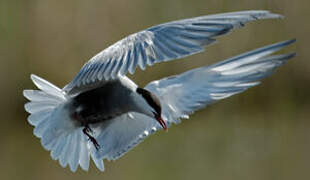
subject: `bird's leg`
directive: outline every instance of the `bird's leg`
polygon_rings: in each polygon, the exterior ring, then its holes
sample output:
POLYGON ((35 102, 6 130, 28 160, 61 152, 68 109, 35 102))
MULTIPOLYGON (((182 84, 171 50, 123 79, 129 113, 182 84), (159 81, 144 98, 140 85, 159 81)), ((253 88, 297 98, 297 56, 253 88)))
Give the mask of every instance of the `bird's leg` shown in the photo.
POLYGON ((93 137, 88 133, 92 133, 92 131, 88 125, 85 125, 84 129, 83 127, 83 132, 89 139, 93 144, 95 147, 97 151, 100 147, 100 146, 94 137, 93 137))

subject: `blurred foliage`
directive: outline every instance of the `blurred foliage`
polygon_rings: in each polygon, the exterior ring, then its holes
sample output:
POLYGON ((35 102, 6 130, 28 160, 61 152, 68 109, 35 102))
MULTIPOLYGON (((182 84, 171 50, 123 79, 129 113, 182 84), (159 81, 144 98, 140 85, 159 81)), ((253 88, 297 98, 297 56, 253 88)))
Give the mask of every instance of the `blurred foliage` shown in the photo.
POLYGON ((1 56, 0 79, 2 85, 0 103, 2 119, 0 135, 1 146, 0 151, 0 179, 29 179, 33 180, 50 179, 116 179, 212 179, 261 180, 310 179, 309 163, 310 141, 309 121, 310 57, 308 48, 310 27, 308 22, 310 2, 306 0, 291 1, 287 0, 159 0, 87 0, 72 0, 64 1, 42 0, 0 0, 0 52, 1 56), (144 72, 138 70, 132 78, 141 86, 152 80, 183 72, 189 69, 213 63, 249 50, 280 41, 296 37, 297 43, 283 52, 297 51, 298 56, 279 69, 276 74, 268 78, 259 86, 206 108, 198 112, 182 123, 169 129, 169 133, 159 132, 149 138, 122 158, 114 162, 105 162, 106 171, 102 173, 92 166, 88 173, 81 170, 73 174, 68 168, 64 169, 58 163, 50 158, 49 153, 42 148, 39 141, 32 133, 32 128, 26 121, 27 114, 22 107, 26 101, 22 94, 22 89, 34 87, 29 78, 30 73, 34 73, 62 87, 71 80, 85 62, 92 56, 109 45, 125 36, 153 25, 173 20, 201 15, 251 9, 263 9, 286 15, 285 20, 268 20, 251 23, 227 36, 220 38, 217 44, 207 48, 206 52, 182 60, 156 65, 144 72))

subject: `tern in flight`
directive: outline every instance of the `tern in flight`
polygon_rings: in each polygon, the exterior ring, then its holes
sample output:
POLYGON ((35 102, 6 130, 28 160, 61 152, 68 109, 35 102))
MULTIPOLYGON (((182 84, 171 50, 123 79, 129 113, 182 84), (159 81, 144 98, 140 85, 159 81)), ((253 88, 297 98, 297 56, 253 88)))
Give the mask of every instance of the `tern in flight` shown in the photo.
POLYGON ((179 123, 181 118, 186 118, 195 111, 217 101, 241 92, 259 84, 261 79, 273 73, 276 68, 282 65, 289 59, 293 57, 295 53, 275 55, 271 54, 294 42, 294 39, 263 47, 231 58, 212 65, 193 69, 178 75, 152 81, 144 87, 140 87, 127 77, 127 73, 133 74, 138 66, 143 70, 149 65, 181 58, 202 52, 206 46, 213 44, 218 36, 226 34, 232 30, 241 27, 246 23, 254 20, 276 18, 283 16, 271 13, 267 11, 256 10, 210 15, 192 18, 170 22, 158 25, 128 36, 112 45, 90 59, 71 82, 61 89, 47 81, 35 75, 31 75, 32 80, 39 90, 24 90, 23 95, 31 102, 25 103, 25 110, 30 113, 28 121, 34 128, 34 135, 41 139, 42 146, 50 152, 52 158, 59 161, 62 167, 69 165, 73 173, 79 166, 87 172, 91 158, 99 170, 104 171, 103 159, 116 160, 142 141, 151 134, 162 129, 166 130, 174 123, 179 123))

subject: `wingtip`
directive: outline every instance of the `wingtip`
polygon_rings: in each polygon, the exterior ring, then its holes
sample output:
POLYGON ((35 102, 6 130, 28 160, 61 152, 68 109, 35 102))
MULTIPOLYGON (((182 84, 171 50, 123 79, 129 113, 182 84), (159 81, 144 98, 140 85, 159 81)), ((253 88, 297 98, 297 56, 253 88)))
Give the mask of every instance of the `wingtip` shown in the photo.
POLYGON ((267 10, 254 10, 249 12, 253 12, 252 17, 257 20, 262 19, 283 19, 284 17, 283 15, 275 13, 273 13, 267 10))
POLYGON ((294 39, 287 40, 283 42, 287 42, 287 44, 291 44, 295 42, 296 42, 296 38, 292 38, 294 39))
POLYGON ((296 57, 297 53, 295 52, 287 54, 287 58, 286 56, 287 59, 291 59, 295 57, 296 57))
POLYGON ((269 19, 280 18, 284 18, 284 16, 280 14, 274 13, 267 10, 246 10, 244 11, 239 11, 242 13, 251 15, 253 18, 258 19, 269 19))
POLYGON ((279 50, 277 49, 281 49, 292 44, 296 42, 296 38, 288 40, 287 40, 275 43, 268 46, 262 48, 267 49, 267 48, 270 49, 274 49, 272 48, 279 50))
POLYGON ((284 19, 285 17, 285 16, 280 14, 272 13, 269 12, 268 17, 269 18, 274 19, 279 18, 280 19, 284 19))
POLYGON ((296 42, 296 38, 294 38, 289 40, 288 40, 276 43, 277 44, 273 44, 275 45, 278 46, 276 45, 280 46, 285 47, 292 44, 296 42))

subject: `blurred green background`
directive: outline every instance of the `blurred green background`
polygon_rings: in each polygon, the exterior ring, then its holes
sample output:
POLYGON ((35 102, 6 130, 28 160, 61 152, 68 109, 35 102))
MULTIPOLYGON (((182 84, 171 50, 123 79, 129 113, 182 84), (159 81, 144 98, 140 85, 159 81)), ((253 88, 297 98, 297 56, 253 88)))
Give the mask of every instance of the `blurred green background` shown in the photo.
POLYGON ((0 180, 27 179, 31 180, 54 179, 76 180, 95 179, 142 179, 153 180, 178 179, 182 180, 193 179, 265 180, 310 179, 310 99, 309 95, 310 83, 309 37, 310 27, 310 1, 304 0, 158 0, 70 0, 66 1, 44 0, 0 0, 0 64, 1 98, 0 104, 1 114, 0 147, 0 180), (28 77, 32 72, 62 87, 74 77, 84 63, 95 54, 123 37, 153 25, 173 20, 209 14, 252 9, 262 9, 285 15, 284 20, 267 20, 250 23, 245 27, 219 39, 219 43, 207 48, 206 52, 177 61, 155 65, 143 72, 139 69, 133 78, 140 86, 144 86, 148 81, 183 72, 192 68, 208 65, 240 53, 269 44, 297 37, 297 43, 281 52, 297 52, 298 56, 282 67, 272 76, 268 78, 259 86, 210 106, 194 114, 190 119, 170 128, 168 133, 162 132, 156 133, 116 162, 105 162, 105 172, 101 173, 92 164, 88 173, 80 169, 75 173, 63 168, 55 161, 51 159, 49 153, 42 148, 39 141, 32 133, 33 128, 26 122, 27 114, 22 107, 26 101, 22 94, 22 89, 35 87, 28 77))

